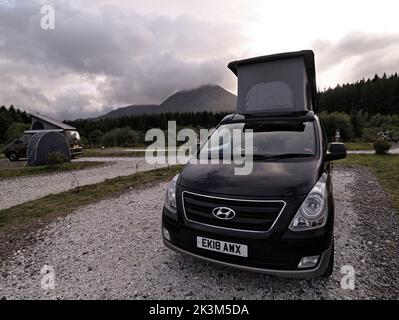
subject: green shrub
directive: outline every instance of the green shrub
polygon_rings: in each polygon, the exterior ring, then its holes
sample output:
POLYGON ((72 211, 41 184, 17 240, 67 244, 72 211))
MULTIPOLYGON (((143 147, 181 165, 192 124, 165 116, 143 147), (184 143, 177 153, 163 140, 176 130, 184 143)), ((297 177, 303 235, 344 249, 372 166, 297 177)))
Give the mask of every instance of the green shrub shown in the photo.
POLYGON ((68 159, 62 154, 58 152, 50 152, 47 157, 47 163, 50 165, 55 165, 64 163, 68 161, 68 159))
POLYGON ((101 147, 102 145, 104 133, 102 131, 98 130, 95 130, 91 132, 88 137, 88 142, 91 148, 101 147))
POLYGON ((103 135, 102 141, 105 147, 129 147, 137 145, 140 141, 140 132, 133 130, 128 127, 124 127, 122 128, 115 128, 108 132, 103 135))
POLYGON ((112 147, 116 146, 116 136, 113 131, 108 131, 103 137, 103 143, 105 147, 112 147))
POLYGON ((91 145, 90 144, 87 138, 83 136, 81 136, 81 144, 83 148, 87 148, 91 145))
POLYGON ((376 154, 387 154, 388 152, 391 147, 391 145, 387 140, 383 139, 378 139, 373 145, 376 152, 376 154))
POLYGON ((29 129, 30 125, 28 124, 21 123, 17 122, 15 122, 7 129, 6 134, 6 138, 8 142, 10 142, 21 136, 24 132, 24 131, 29 129))
POLYGON ((362 131, 362 140, 368 142, 374 142, 378 140, 378 134, 381 130, 382 129, 378 127, 374 127, 372 128, 364 128, 362 131))
POLYGON ((341 112, 337 112, 329 113, 323 111, 319 115, 320 119, 323 123, 328 137, 330 141, 334 141, 335 134, 337 129, 339 129, 343 141, 350 141, 353 137, 353 126, 351 122, 351 119, 349 115, 341 112))

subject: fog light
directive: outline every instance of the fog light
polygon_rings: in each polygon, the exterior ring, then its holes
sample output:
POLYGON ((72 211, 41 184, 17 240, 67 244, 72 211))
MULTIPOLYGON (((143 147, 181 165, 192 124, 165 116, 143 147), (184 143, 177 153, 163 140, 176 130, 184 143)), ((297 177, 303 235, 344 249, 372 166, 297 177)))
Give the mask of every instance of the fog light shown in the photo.
POLYGON ((163 226, 163 235, 166 240, 170 241, 170 235, 169 231, 165 228, 163 226))
POLYGON ((314 267, 318 262, 319 258, 318 254, 317 256, 313 256, 303 257, 300 261, 298 265, 298 268, 307 268, 314 267))

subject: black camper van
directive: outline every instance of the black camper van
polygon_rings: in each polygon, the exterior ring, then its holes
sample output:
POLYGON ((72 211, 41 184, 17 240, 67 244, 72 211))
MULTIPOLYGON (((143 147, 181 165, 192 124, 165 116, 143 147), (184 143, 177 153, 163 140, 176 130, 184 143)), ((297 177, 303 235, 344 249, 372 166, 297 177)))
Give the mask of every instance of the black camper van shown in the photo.
MULTIPOLYGON (((317 114, 316 83, 313 51, 305 50, 231 62, 228 67, 238 76, 237 113, 224 118, 209 138, 221 130, 252 130, 253 135, 252 152, 253 169, 248 175, 235 175, 234 164, 194 163, 187 164, 168 186, 162 217, 162 231, 164 244, 174 251, 207 261, 244 270, 259 272, 278 276, 308 278, 332 275, 334 260, 334 205, 331 161, 346 158, 346 146, 341 143, 329 143, 317 114)), ((207 151, 208 145, 204 143, 197 154, 207 151)), ((223 141, 223 149, 230 142, 223 141)))

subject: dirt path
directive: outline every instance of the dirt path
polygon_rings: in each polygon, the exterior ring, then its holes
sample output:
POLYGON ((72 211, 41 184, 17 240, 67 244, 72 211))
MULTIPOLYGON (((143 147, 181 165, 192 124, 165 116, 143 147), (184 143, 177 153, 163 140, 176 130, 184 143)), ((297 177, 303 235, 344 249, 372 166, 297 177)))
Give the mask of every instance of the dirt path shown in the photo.
POLYGON ((54 173, 43 175, 5 179, 0 181, 0 210, 19 204, 45 196, 49 194, 62 192, 73 188, 79 185, 81 186, 101 182, 115 177, 133 174, 138 171, 142 171, 154 169, 155 165, 149 165, 144 158, 83 158, 76 161, 99 161, 106 162, 106 165, 88 169, 58 173, 54 173))

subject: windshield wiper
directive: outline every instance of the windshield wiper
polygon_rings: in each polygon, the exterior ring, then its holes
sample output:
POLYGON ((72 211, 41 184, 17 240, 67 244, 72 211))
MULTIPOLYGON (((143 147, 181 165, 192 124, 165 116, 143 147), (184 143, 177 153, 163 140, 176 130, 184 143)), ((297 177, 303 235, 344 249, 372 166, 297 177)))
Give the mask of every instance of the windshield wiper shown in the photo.
POLYGON ((314 156, 313 154, 299 153, 286 153, 288 154, 284 154, 270 155, 269 156, 260 154, 254 154, 253 157, 254 160, 276 160, 280 159, 297 158, 313 157, 314 156))

